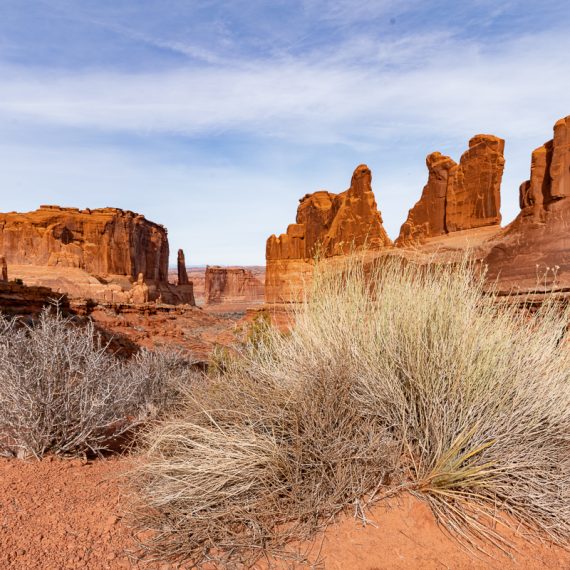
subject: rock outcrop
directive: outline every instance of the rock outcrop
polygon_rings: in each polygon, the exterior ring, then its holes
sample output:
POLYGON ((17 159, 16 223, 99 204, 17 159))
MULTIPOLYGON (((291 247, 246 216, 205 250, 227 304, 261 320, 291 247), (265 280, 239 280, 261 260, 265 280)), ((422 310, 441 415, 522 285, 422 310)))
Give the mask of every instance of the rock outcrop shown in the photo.
POLYGON ((179 248, 177 258, 177 274, 178 279, 177 281, 178 285, 188 285, 189 281, 186 267, 184 251, 179 248))
POLYGON ((1 272, 0 281, 4 282, 8 282, 8 270, 7 263, 5 257, 1 256, 3 257, 0 257, 0 262, 1 272))
POLYGON ((377 208, 376 202, 371 186, 371 170, 365 165, 359 165, 354 172, 349 190, 337 195, 322 190, 302 197, 298 208, 296 223, 289 226, 286 233, 278 237, 272 236, 268 239, 266 256, 267 260, 300 259, 311 259, 318 255, 325 257, 347 254, 352 250, 364 247, 374 249, 392 244, 383 227, 381 215, 377 208))
POLYGON ((148 280, 163 282, 167 280, 169 248, 166 229, 162 226, 149 221, 139 214, 114 208, 83 210, 53 206, 41 206, 38 210, 28 213, 14 213, 0 214, 0 250, 6 258, 8 264, 76 268, 82 269, 93 276, 124 275, 136 279, 140 272, 148 280))
POLYGON ((52 308, 57 303, 60 309, 64 314, 68 314, 69 310, 69 301, 66 296, 61 295, 46 287, 29 287, 17 282, 9 282, 5 280, 0 282, 0 312, 6 315, 32 317, 37 316, 45 307, 52 308))
POLYGON ((143 274, 139 273, 138 279, 133 285, 129 295, 131 302, 135 304, 143 304, 149 302, 149 286, 145 283, 143 274))
POLYGON ((396 245, 402 247, 422 244, 427 239, 456 232, 488 226, 500 226, 501 219, 500 208, 500 190, 504 164, 504 140, 491 135, 477 135, 469 141, 469 148, 462 156, 458 165, 451 158, 438 152, 431 153, 426 159, 429 174, 420 199, 409 212, 406 222, 402 225, 396 245))
POLYGON ((75 297, 90 297, 97 300, 113 302, 125 302, 129 300, 131 286, 141 273, 149 289, 149 297, 151 301, 161 296, 167 303, 191 302, 190 296, 168 284, 169 247, 166 229, 162 226, 145 219, 141 214, 114 208, 91 209, 64 208, 57 206, 41 206, 37 211, 26 213, 0 213, 0 255, 5 257, 13 277, 21 278, 29 285, 47 286, 75 297))
POLYGON ((347 254, 364 248, 375 250, 391 246, 392 242, 385 231, 371 185, 371 170, 365 165, 361 165, 356 168, 352 177, 350 188, 341 194, 335 194, 325 191, 320 191, 307 195, 300 200, 295 224, 289 225, 286 233, 279 236, 272 235, 267 241, 266 252, 266 301, 271 302, 288 301, 296 297, 312 273, 312 263, 315 258, 328 258, 347 254))
POLYGON ((489 279, 498 281, 502 290, 527 292, 531 290, 570 289, 570 115, 556 122, 553 139, 532 152, 530 179, 520 186, 520 212, 516 219, 492 240, 490 250, 485 260, 489 268, 489 279))
POLYGON ((208 305, 216 305, 220 304, 237 306, 242 305, 251 305, 264 302, 264 284, 248 269, 236 267, 207 266, 205 274, 205 303, 208 305))

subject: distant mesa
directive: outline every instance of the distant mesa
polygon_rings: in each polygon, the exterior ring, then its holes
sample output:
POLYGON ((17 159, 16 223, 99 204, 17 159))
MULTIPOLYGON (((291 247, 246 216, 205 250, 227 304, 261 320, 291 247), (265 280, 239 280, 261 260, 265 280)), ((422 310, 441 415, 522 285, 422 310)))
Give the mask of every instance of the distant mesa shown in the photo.
POLYGON ((264 299, 264 285, 262 281, 255 276, 251 270, 239 267, 231 267, 207 266, 205 274, 205 305, 219 305, 223 304, 236 306, 238 308, 243 305, 246 306, 262 303, 264 299))
POLYGON ((83 297, 105 302, 131 302, 133 297, 132 287, 141 288, 140 277, 148 288, 148 301, 154 301, 160 297, 167 303, 193 303, 190 283, 179 289, 168 283, 169 246, 166 229, 136 213, 115 208, 89 209, 68 208, 44 205, 34 212, 0 214, 0 255, 4 256, 13 277, 21 278, 26 284, 46 286, 74 297, 83 297))

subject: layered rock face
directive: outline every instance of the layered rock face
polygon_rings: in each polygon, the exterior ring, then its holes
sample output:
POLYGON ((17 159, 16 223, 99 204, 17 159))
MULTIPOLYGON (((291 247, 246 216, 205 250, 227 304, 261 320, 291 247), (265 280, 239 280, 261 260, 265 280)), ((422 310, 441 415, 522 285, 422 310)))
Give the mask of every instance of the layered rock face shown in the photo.
POLYGON ((264 298, 264 285, 260 280, 255 277, 251 271, 243 268, 233 267, 207 266, 205 274, 205 303, 208 305, 224 304, 229 305, 250 305, 263 302, 264 298))
POLYGON ((307 195, 300 200, 295 224, 288 225, 287 233, 279 236, 272 235, 267 241, 266 252, 266 301, 273 302, 289 301, 297 296, 312 273, 312 263, 315 258, 328 258, 346 254, 363 248, 375 250, 391 246, 392 243, 384 229, 371 184, 372 175, 370 169, 365 165, 361 165, 356 168, 352 177, 350 188, 341 194, 335 194, 325 191, 320 191, 307 195))
POLYGON ((522 291, 552 289, 566 289, 570 286, 570 115, 554 124, 554 138, 532 152, 530 179, 521 185, 519 194, 521 211, 517 218, 502 231, 490 244, 490 250, 485 260, 489 268, 489 279, 498 280, 500 288, 505 290, 522 291))
POLYGON ((354 172, 349 190, 337 195, 322 190, 301 198, 297 213, 296 223, 289 226, 286 233, 277 237, 273 235, 267 241, 266 260, 303 259, 311 259, 318 255, 324 257, 347 254, 353 249, 358 249, 364 246, 370 249, 376 249, 392 243, 383 227, 381 215, 377 208, 376 202, 371 186, 371 170, 365 165, 359 165, 354 172))
POLYGON ((402 247, 421 244, 427 239, 465 230, 470 230, 487 226, 499 226, 501 221, 500 206, 500 189, 504 165, 504 140, 491 135, 477 135, 469 141, 469 148, 462 156, 458 165, 449 157, 437 152, 430 154, 426 159, 429 174, 420 199, 409 212, 406 222, 402 225, 396 245, 402 247))
POLYGON ((147 220, 143 216, 129 211, 112 208, 85 210, 55 206, 41 206, 38 210, 28 213, 14 213, 0 214, 0 250, 10 265, 32 265, 56 267, 79 268, 94 276, 123 275, 136 279, 141 272, 146 280, 167 281, 169 249, 166 228, 147 220))
POLYGON ((131 285, 140 275, 149 288, 149 301, 162 297, 168 302, 190 302, 189 297, 183 292, 174 290, 168 282, 168 266, 169 248, 166 229, 162 226, 147 220, 142 215, 114 208, 83 210, 53 206, 42 206, 34 212, 0 214, 0 255, 4 256, 14 277, 19 277, 31 285, 44 285, 73 296, 91 297, 102 301, 129 302, 131 285))

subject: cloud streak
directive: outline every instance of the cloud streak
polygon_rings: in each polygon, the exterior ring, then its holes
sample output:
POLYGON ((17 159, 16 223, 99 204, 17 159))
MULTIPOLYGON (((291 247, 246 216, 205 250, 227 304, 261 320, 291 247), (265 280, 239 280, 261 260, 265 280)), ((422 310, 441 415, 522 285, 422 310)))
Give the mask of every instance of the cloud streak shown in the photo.
MULTIPOLYGON (((390 50, 401 51, 401 44, 377 46, 378 62, 374 65, 358 66, 343 62, 319 62, 302 59, 277 63, 258 63, 244 69, 221 66, 139 74, 94 72, 69 74, 5 68, 1 70, 4 85, 0 97, 0 119, 116 132, 173 133, 196 136, 213 132, 240 131, 293 140, 301 137, 311 143, 336 141, 346 143, 391 137, 412 126, 418 134, 440 133, 447 136, 475 129, 502 129, 514 136, 526 135, 550 122, 553 114, 561 115, 569 111, 559 93, 570 93, 570 73, 561 73, 562 68, 570 71, 566 54, 570 51, 570 36, 523 38, 512 42, 499 53, 485 53, 471 44, 457 44, 444 55, 435 53, 429 62, 420 55, 431 50, 441 38, 421 38, 416 44, 421 67, 405 71, 387 69, 381 61, 394 61, 390 50)), ((414 59, 411 38, 404 47, 407 59, 414 59)))

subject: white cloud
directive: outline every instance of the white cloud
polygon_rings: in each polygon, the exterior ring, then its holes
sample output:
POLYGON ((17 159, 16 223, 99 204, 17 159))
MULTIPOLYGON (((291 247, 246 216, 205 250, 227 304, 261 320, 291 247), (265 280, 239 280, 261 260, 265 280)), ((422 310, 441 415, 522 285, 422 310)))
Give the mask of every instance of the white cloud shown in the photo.
MULTIPOLYGON (((314 142, 335 140, 349 142, 359 137, 370 138, 400 135, 402 129, 414 128, 417 134, 441 133, 450 136, 476 129, 503 129, 512 136, 526 135, 552 121, 552 112, 562 115, 568 112, 568 103, 561 94, 570 92, 570 64, 566 55, 570 49, 570 36, 558 37, 545 36, 518 40, 499 52, 477 50, 470 45, 447 46, 445 55, 432 51, 434 57, 417 70, 390 70, 377 65, 364 66, 301 60, 259 63, 247 68, 211 67, 205 69, 187 68, 174 71, 140 74, 116 73, 52 73, 5 68, 1 70, 0 119, 111 131, 180 133, 194 135, 223 130, 235 130, 314 142)), ((379 45, 377 51, 388 59, 403 46, 398 41, 395 47, 379 45)), ((417 44, 418 56, 439 40, 435 37, 430 41, 425 38, 417 44)), ((408 59, 414 58, 411 38, 405 47, 408 59)))

